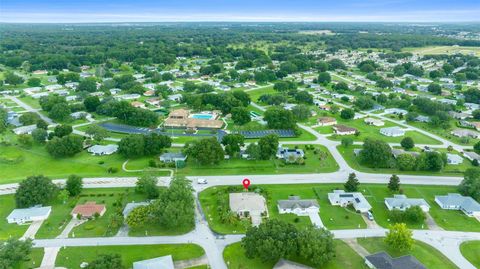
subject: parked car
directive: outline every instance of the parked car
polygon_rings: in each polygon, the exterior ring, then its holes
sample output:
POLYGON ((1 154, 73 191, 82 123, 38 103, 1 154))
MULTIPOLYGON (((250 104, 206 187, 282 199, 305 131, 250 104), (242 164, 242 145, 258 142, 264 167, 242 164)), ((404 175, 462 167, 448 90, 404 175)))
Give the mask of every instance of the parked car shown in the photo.
POLYGON ((208 183, 206 179, 202 178, 198 178, 200 179, 197 179, 197 183, 200 184, 207 184, 208 183))
POLYGON ((367 213, 367 218, 371 221, 375 220, 374 219, 373 215, 369 210, 367 213))

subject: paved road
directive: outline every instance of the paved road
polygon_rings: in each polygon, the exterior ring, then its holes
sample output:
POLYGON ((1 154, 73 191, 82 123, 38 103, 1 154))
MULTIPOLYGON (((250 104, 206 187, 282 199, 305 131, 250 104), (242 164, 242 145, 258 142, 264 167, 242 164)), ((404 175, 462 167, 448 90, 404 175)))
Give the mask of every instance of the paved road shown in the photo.
POLYGON ((53 120, 39 112, 39 109, 35 109, 30 106, 19 99, 15 96, 8 96, 7 98, 13 101, 23 108, 27 111, 29 112, 33 112, 39 115, 41 119, 48 123, 50 125, 54 125, 56 124, 53 120))

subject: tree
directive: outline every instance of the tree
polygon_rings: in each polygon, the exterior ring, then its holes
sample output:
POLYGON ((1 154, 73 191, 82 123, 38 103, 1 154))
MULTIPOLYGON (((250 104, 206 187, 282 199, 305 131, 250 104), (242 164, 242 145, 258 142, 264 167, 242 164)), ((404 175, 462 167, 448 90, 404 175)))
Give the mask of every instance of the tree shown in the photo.
POLYGON ((212 137, 194 141, 185 145, 185 151, 187 155, 196 160, 199 164, 204 165, 208 165, 217 164, 224 159, 224 151, 217 139, 212 137))
POLYGON ((17 75, 12 72, 7 72, 5 75, 4 79, 5 83, 10 84, 15 86, 24 82, 24 79, 20 76, 17 75))
POLYGON ((267 123, 268 127, 274 129, 294 129, 296 126, 295 118, 292 112, 279 107, 271 107, 267 109, 267 110, 264 114, 264 120, 268 122, 267 123))
POLYGON ((55 136, 60 138, 68 135, 72 133, 73 131, 73 130, 72 126, 63 124, 64 125, 59 125, 55 126, 53 134, 55 136))
POLYGON ((83 187, 83 181, 82 177, 75 175, 70 175, 67 179, 65 188, 68 192, 71 197, 79 195, 82 191, 83 187))
POLYGON ((298 232, 298 255, 316 267, 320 267, 325 264, 331 260, 335 257, 335 248, 332 233, 323 228, 320 229, 309 226, 309 227, 298 232))
POLYGON ((49 112, 49 116, 53 119, 59 121, 63 121, 69 118, 69 116, 71 112, 69 105, 65 103, 57 103, 59 104, 55 104, 49 112))
POLYGON ((345 120, 353 119, 355 115, 355 114, 354 110, 349 108, 346 108, 341 111, 340 116, 343 119, 347 119, 345 120))
POLYGON ((137 157, 144 156, 145 152, 144 150, 145 146, 145 142, 143 136, 139 134, 131 134, 126 137, 122 138, 118 145, 119 146, 118 151, 122 155, 127 158, 132 158, 137 157))
POLYGON ((427 171, 438 171, 442 170, 445 164, 445 163, 440 153, 431 151, 432 152, 422 152, 418 158, 417 161, 417 169, 427 171))
POLYGON ((405 223, 397 223, 392 225, 386 235, 385 239, 385 243, 392 248, 401 252, 411 250, 413 246, 414 240, 412 237, 412 232, 407 227, 405 223))
POLYGON ((410 154, 405 153, 403 154, 398 155, 396 159, 398 168, 403 171, 410 171, 414 170, 417 164, 417 160, 416 157, 410 154))
POLYGON ((55 158, 65 157, 69 157, 74 155, 82 151, 83 147, 83 138, 79 136, 75 135, 68 135, 61 138, 55 137, 51 140, 47 142, 46 147, 48 153, 55 158))
POLYGON ((398 192, 400 188, 400 180, 398 176, 394 174, 394 175, 391 176, 388 185, 388 189, 393 192, 398 192))
POLYGON ((107 137, 108 137, 108 131, 104 128, 98 125, 92 124, 94 125, 90 125, 85 132, 86 134, 90 136, 90 138, 95 140, 96 141, 101 141, 107 137))
POLYGON ((45 143, 46 139, 48 135, 47 131, 44 129, 38 128, 34 130, 33 130, 31 135, 32 135, 33 140, 38 143, 42 143, 41 144, 45 143))
POLYGON ((360 162, 376 168, 380 167, 385 168, 390 167, 392 159, 392 152, 390 146, 385 142, 381 140, 377 140, 367 138, 364 142, 362 149, 359 154, 360 162))
POLYGON ((439 84, 435 83, 431 83, 427 88, 428 91, 434 94, 439 95, 441 94, 442 90, 441 86, 439 84))
POLYGON ((402 139, 400 145, 401 143, 401 145, 405 150, 409 150, 413 148, 414 148, 415 145, 413 139, 410 137, 406 137, 402 139))
POLYGON ((480 153, 480 141, 476 143, 475 143, 473 147, 474 152, 479 153, 480 153))
POLYGON ((462 195, 469 196, 476 200, 480 202, 480 169, 478 168, 470 168, 466 170, 464 174, 464 178, 460 184, 458 188, 459 191, 462 195))
POLYGON ((159 154, 163 151, 163 149, 167 148, 171 146, 171 139, 169 136, 157 134, 158 133, 151 133, 149 134, 144 136, 144 154, 149 156, 159 154))
POLYGON ((8 123, 8 114, 6 110, 2 108, 0 108, 0 133, 2 133, 7 129, 8 123))
POLYGON ((33 112, 25 112, 27 113, 23 113, 19 118, 19 122, 23 124, 24 125, 29 125, 36 124, 40 117, 37 113, 33 112))
POLYGON ((277 135, 273 134, 269 134, 259 139, 258 143, 259 149, 260 159, 264 160, 268 160, 275 156, 279 145, 279 138, 277 135))
POLYGON ((313 96, 309 93, 306 91, 298 91, 295 95, 294 97, 296 102, 298 103, 307 104, 313 104, 313 96))
POLYGON ((309 106, 301 104, 302 105, 297 105, 291 109, 292 112, 296 121, 303 121, 308 119, 312 114, 312 112, 309 106))
POLYGON ((0 268, 4 269, 17 268, 21 262, 27 260, 31 252, 33 244, 31 239, 21 240, 14 238, 10 238, 0 244, 0 268))
POLYGON ((354 101, 354 105, 358 108, 362 110, 366 110, 371 109, 373 108, 375 104, 374 100, 370 97, 366 96, 361 96, 355 99, 357 100, 354 101))
POLYGON ((49 203, 52 199, 56 197, 58 190, 57 186, 47 177, 39 175, 40 176, 31 176, 27 178, 20 183, 15 195, 16 204, 18 208, 27 208, 36 205, 45 205, 49 203))
POLYGON ((121 254, 99 254, 97 258, 89 263, 85 268, 86 269, 124 269, 125 267, 122 263, 122 259, 120 255, 121 254))
MULTIPOLYGON (((241 245, 245 251, 245 255, 249 258, 258 258, 263 262, 269 262, 276 261, 281 258, 287 258, 296 254, 298 249, 298 243, 297 239, 298 233, 297 229, 291 224, 275 219, 270 219, 262 223, 257 227, 251 227, 248 229, 244 238, 242 238, 241 245)), ((310 251, 306 255, 311 258, 310 251)))
POLYGON ((150 174, 145 174, 138 178, 136 185, 135 191, 146 195, 148 199, 156 199, 159 195, 159 190, 157 186, 158 180, 154 175, 150 174))
POLYGON ((46 123, 43 119, 39 119, 36 124, 36 125, 38 129, 42 129, 47 130, 48 128, 48 123, 46 123))
POLYGON ((240 152, 240 147, 244 145, 244 141, 245 139, 243 135, 239 134, 226 134, 222 139, 222 143, 225 147, 225 151, 228 155, 232 157, 236 155, 236 154, 240 152))
POLYGON ((33 78, 29 78, 27 82, 27 85, 31 87, 37 87, 41 86, 41 80, 40 78, 32 77, 33 78))
POLYGON ((355 173, 350 173, 346 182, 344 185, 344 188, 346 192, 354 192, 358 191, 358 187, 360 184, 357 177, 355 173))
POLYGON ((252 143, 247 146, 245 153, 248 154, 249 158, 255 160, 259 160, 261 155, 260 152, 260 147, 259 145, 255 143, 252 143))
POLYGON ((77 88, 77 91, 94 92, 97 90, 97 87, 95 78, 91 77, 90 78, 86 78, 81 81, 80 82, 77 88))
POLYGON ((149 212, 150 214, 149 206, 140 206, 135 208, 127 215, 127 216, 125 221, 128 226, 133 229, 139 228, 143 226, 148 221, 149 217, 149 212))
POLYGON ((84 102, 85 109, 89 112, 95 112, 97 108, 101 103, 99 97, 95 96, 89 96, 85 98, 83 104, 84 102))
POLYGON ((68 190, 64 189, 65 190, 61 190, 58 192, 57 199, 61 201, 64 205, 67 201, 69 196, 69 194, 68 190))
POLYGON ((331 82, 331 77, 329 73, 327 72, 320 72, 317 79, 318 83, 321 84, 325 85, 331 82))
POLYGON ((341 139, 341 145, 346 148, 352 145, 354 141, 353 140, 353 139, 349 137, 345 137, 341 139))
POLYGON ((233 122, 237 125, 243 125, 251 121, 251 119, 250 112, 244 107, 236 107, 232 109, 231 113, 233 122))

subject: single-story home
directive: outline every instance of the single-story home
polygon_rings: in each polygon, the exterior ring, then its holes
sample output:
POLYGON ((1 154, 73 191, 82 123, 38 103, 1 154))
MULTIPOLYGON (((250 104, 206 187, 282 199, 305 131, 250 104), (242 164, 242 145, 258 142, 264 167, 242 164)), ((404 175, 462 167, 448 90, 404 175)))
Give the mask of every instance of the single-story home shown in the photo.
POLYGON ((403 256, 395 258, 392 258, 388 253, 384 252, 379 252, 365 257, 365 263, 369 268, 374 269, 426 269, 426 267, 417 260, 414 256, 408 255, 403 256))
POLYGON ((313 199, 302 199, 298 196, 291 196, 286 200, 277 200, 277 206, 280 214, 292 213, 299 216, 307 216, 312 213, 318 213, 320 208, 319 204, 318 204, 317 200, 313 199))
POLYGON ((451 130, 451 134, 458 137, 468 137, 475 138, 480 138, 480 134, 479 132, 467 129, 456 129, 452 131, 451 130))
POLYGON ((335 134, 340 135, 352 135, 356 133, 358 129, 350 127, 344 125, 340 125, 336 124, 337 125, 333 125, 333 127, 335 134))
POLYGON ((71 214, 75 219, 79 215, 83 218, 91 218, 95 216, 97 214, 101 216, 103 216, 106 211, 106 209, 105 205, 101 204, 96 204, 96 202, 86 202, 85 204, 81 205, 76 205, 74 209, 72 210, 71 214))
POLYGON ((368 125, 379 126, 377 127, 383 126, 386 124, 381 120, 369 117, 369 118, 364 119, 364 122, 368 125))
POLYGON ((13 132, 17 135, 26 134, 30 134, 37 128, 36 124, 32 124, 34 125, 30 125, 18 127, 14 129, 13 128, 13 132))
POLYGON ((463 159, 460 155, 456 154, 447 153, 446 155, 447 157, 447 164, 454 165, 458 165, 463 163, 463 159))
POLYGON ((268 212, 267 208, 266 199, 261 195, 256 193, 248 192, 243 192, 239 193, 229 193, 229 202, 230 210, 235 213, 240 217, 251 217, 252 223, 254 226, 258 226, 261 222, 262 214, 268 216, 268 212))
POLYGON ((29 222, 38 221, 44 220, 48 218, 51 212, 51 206, 42 207, 38 206, 34 207, 18 209, 14 209, 7 217, 7 222, 10 223, 14 223, 21 224, 29 222))
POLYGON ((404 211, 409 208, 413 206, 419 206, 424 212, 428 212, 430 207, 427 202, 423 199, 417 198, 409 198, 408 199, 406 195, 394 195, 394 197, 392 198, 385 198, 385 204, 389 211, 390 210, 397 210, 404 211))
POLYGON ((435 200, 438 205, 443 209, 452 210, 460 210, 470 217, 480 217, 480 204, 471 197, 467 196, 463 196, 457 193, 450 193, 446 195, 441 195, 435 196, 435 200))
POLYGON ((348 192, 348 193, 343 190, 334 190, 334 192, 332 193, 328 193, 328 198, 331 204, 334 205, 340 205, 341 207, 345 207, 351 204, 355 209, 357 211, 364 213, 368 212, 372 207, 371 206, 361 192, 348 192))
POLYGON ((273 269, 312 269, 312 268, 298 263, 283 259, 281 259, 274 265, 273 269))
POLYGON ((118 145, 114 144, 110 144, 106 145, 94 145, 87 149, 87 151, 93 155, 99 156, 102 155, 110 155, 114 153, 118 150, 118 145))
POLYGON ((301 149, 290 149, 286 147, 283 147, 280 145, 277 150, 276 157, 279 159, 281 159, 287 162, 294 162, 298 160, 299 159, 304 157, 304 151, 301 149))
POLYGON ((164 256, 156 258, 141 261, 135 262, 133 264, 133 269, 160 269, 158 268, 165 269, 175 269, 173 261, 171 254, 167 256, 164 256))
POLYGON ((167 152, 169 153, 164 153, 159 157, 160 161, 167 163, 175 162, 180 161, 186 161, 187 157, 187 156, 180 152, 167 152))
POLYGON ((395 108, 389 108, 384 110, 384 114, 392 114, 401 115, 405 115, 409 112, 403 109, 395 108))
POLYGON ((391 137, 395 137, 404 136, 405 134, 405 130, 397 126, 395 126, 393 127, 381 128, 380 131, 381 134, 387 136, 391 137))
POLYGON ((318 125, 321 126, 329 126, 337 124, 337 120, 335 118, 331 117, 321 117, 319 118, 318 119, 318 125))
POLYGON ((472 151, 465 151, 464 153, 463 151, 463 155, 469 160, 472 161, 476 160, 480 162, 480 155, 472 151))
POLYGON ((419 157, 420 155, 420 153, 411 151, 406 151, 402 149, 398 149, 394 148, 392 150, 392 154, 394 158, 399 158, 397 157, 403 154, 408 154, 414 157, 419 157))

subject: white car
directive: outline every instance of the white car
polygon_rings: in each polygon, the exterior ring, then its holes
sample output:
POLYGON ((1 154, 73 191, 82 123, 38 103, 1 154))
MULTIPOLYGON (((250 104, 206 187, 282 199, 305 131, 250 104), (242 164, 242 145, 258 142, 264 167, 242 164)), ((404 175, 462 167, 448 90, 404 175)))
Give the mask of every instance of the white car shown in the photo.
POLYGON ((197 179, 197 184, 207 184, 208 183, 206 179, 202 178, 198 178, 200 179, 197 179))
POLYGON ((367 213, 367 218, 371 221, 375 220, 374 219, 373 215, 369 210, 367 213))

